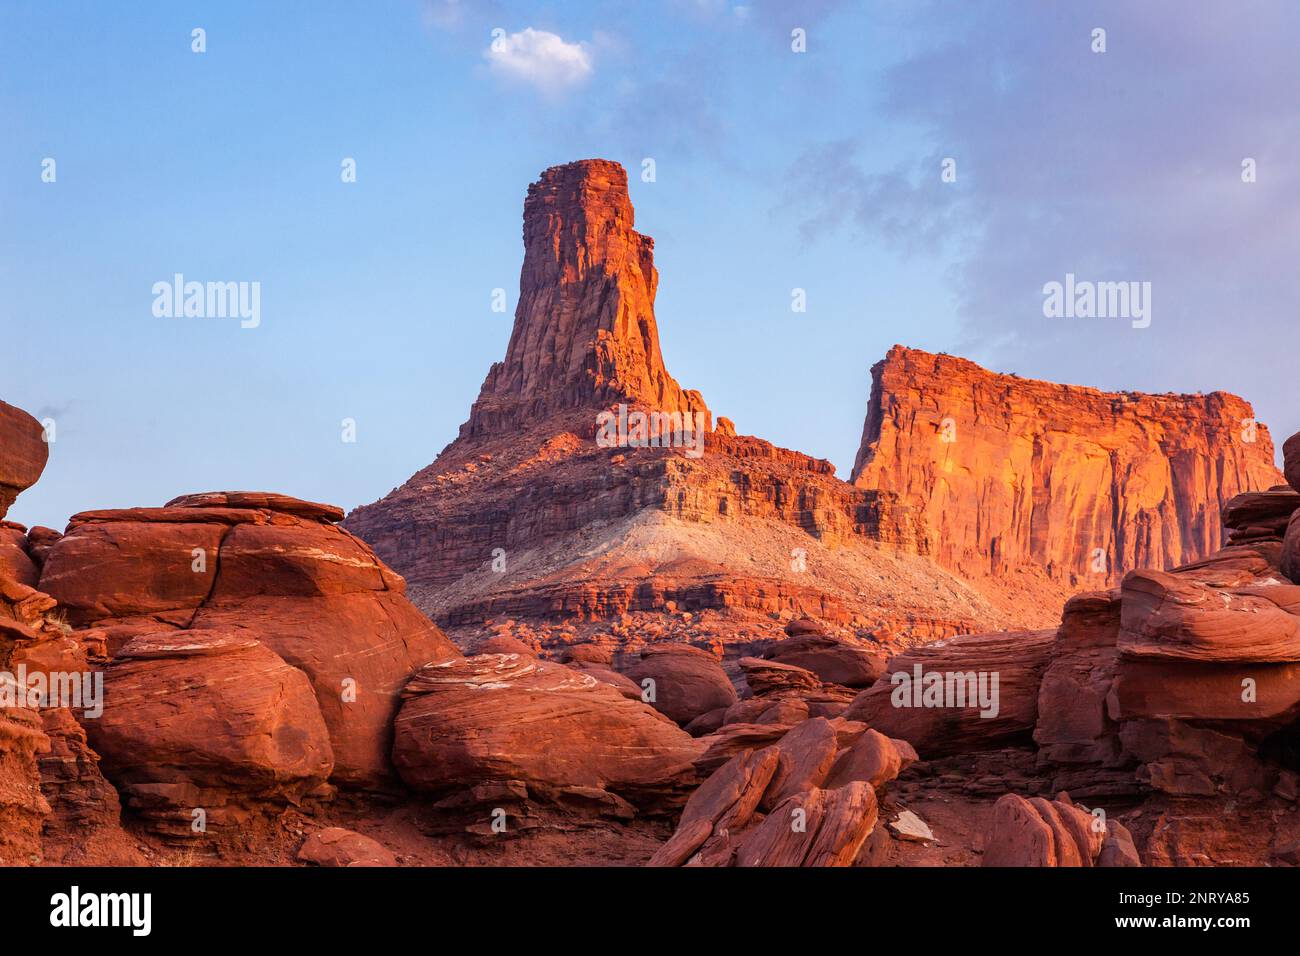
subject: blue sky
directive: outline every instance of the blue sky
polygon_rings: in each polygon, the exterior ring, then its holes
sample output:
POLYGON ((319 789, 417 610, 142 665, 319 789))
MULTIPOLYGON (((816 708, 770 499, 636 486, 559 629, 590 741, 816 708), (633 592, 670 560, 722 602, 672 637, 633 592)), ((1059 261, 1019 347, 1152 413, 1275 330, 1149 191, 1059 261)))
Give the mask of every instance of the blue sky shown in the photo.
POLYGON ((1293 386, 1300 277, 1299 7, 1288 2, 1096 4, 665 0, 661 3, 10 3, 0 13, 0 327, 6 347, 1 397, 57 424, 49 468, 9 517, 59 527, 79 509, 158 504, 182 492, 242 488, 275 490, 352 507, 387 494, 453 439, 491 362, 504 356, 518 284, 521 207, 528 183, 552 164, 599 155, 629 167, 638 229, 654 237, 661 278, 657 312, 668 369, 745 432, 834 461, 846 478, 861 432, 872 366, 894 342, 962 354, 999 370, 1108 388, 1164 391, 1231 390, 1250 398, 1279 441, 1300 427, 1293 386), (1153 282, 1153 325, 1138 331, 1122 321, 1044 319, 1041 286, 1065 275, 1153 282), (155 318, 151 287, 180 271, 189 279, 261 282, 261 326, 242 330, 236 320, 155 318), (807 289, 808 312, 791 313, 792 288, 807 289), (495 287, 508 290, 509 313, 490 311, 495 287), (343 158, 356 158, 357 183, 339 181, 343 158), (957 159, 957 182, 940 182, 943 158, 957 159), (1106 28, 1107 52, 1091 52, 1093 28, 1106 28), (791 52, 793 28, 807 31, 807 53, 791 52), (357 442, 340 441, 342 419, 356 420, 357 442), (1257 181, 1240 181, 1244 157, 1256 159, 1257 181), (191 52, 193 28, 206 30, 207 52, 191 52), (656 183, 636 175, 647 156, 656 161, 656 183), (44 158, 56 160, 57 181, 41 182, 44 158))

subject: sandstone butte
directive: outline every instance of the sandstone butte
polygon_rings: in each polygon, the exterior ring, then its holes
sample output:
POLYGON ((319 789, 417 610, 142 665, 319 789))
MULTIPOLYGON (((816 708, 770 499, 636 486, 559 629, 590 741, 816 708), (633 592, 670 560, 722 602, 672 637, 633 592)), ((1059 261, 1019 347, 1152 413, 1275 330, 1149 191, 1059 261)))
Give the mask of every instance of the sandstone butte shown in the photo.
POLYGON ((1072 585, 1118 581, 1124 572, 1140 567, 1169 568, 1210 555, 1224 543, 1221 504, 1241 493, 1266 489, 1283 481, 1275 465, 1273 441, 1246 401, 1225 392, 1193 395, 1114 393, 993 373, 963 359, 895 346, 872 370, 873 380, 868 412, 851 480, 861 488, 888 488, 917 506, 923 516, 923 549, 941 563, 967 577, 1007 573, 1018 567, 1035 566, 1072 585))
POLYGON ((427 467, 376 503, 355 509, 344 522, 408 580, 412 600, 466 645, 494 626, 541 648, 601 637, 624 653, 665 638, 742 644, 770 636, 784 621, 807 613, 846 635, 890 646, 987 628, 1044 627, 1065 598, 1080 587, 1101 587, 1142 562, 1164 567, 1206 555, 1220 544, 1219 501, 1280 482, 1267 430, 1259 426, 1250 445, 1237 438, 1252 409, 1223 392, 1203 397, 1119 395, 995 375, 964 361, 895 347, 876 369, 871 408, 852 483, 836 478, 832 464, 737 433, 729 419, 713 417, 699 392, 682 388, 665 369, 653 307, 658 282, 651 239, 635 231, 625 171, 612 161, 588 160, 547 169, 529 189, 523 215, 524 256, 518 304, 505 360, 492 366, 459 436, 427 467), (707 432, 702 456, 675 448, 603 447, 595 440, 597 415, 619 406, 702 418, 707 432), (956 442, 943 444, 939 428, 946 417, 954 421, 956 442))

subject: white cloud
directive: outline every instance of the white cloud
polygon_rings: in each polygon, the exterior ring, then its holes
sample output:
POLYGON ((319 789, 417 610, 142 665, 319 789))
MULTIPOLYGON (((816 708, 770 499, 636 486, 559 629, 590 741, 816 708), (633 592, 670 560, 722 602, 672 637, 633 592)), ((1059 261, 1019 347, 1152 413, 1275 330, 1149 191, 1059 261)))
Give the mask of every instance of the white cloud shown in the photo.
POLYGON ((496 33, 484 56, 493 72, 505 78, 530 84, 550 95, 583 83, 594 70, 590 46, 582 42, 567 42, 556 34, 529 27, 520 32, 507 35, 503 31, 496 33))

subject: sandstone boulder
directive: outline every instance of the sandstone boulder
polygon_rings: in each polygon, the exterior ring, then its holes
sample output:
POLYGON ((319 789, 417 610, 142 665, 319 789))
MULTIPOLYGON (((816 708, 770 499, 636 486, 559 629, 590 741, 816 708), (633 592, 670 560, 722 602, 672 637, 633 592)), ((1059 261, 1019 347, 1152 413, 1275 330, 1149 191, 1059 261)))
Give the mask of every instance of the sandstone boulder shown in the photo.
POLYGON ((886 665, 886 655, 880 651, 872 651, 823 634, 793 634, 789 639, 777 642, 762 653, 764 659, 802 668, 812 672, 822 681, 856 688, 868 687, 883 675, 886 665))
POLYGON ((3 519, 8 509, 20 493, 35 483, 42 473, 48 458, 49 448, 43 437, 44 430, 37 420, 21 409, 0 401, 0 519, 3 519))
POLYGON ((994 806, 991 828, 985 842, 983 865, 991 867, 1077 867, 1137 865, 1131 834, 1119 824, 1094 815, 1064 799, 1050 801, 1042 798, 1026 799, 1014 794, 1006 794, 994 806))
POLYGON ((559 664, 509 655, 488 655, 428 664, 410 680, 396 724, 394 762, 403 779, 415 790, 441 795, 487 782, 520 782, 536 794, 580 788, 613 793, 637 806, 649 808, 679 799, 697 780, 692 764, 701 747, 674 723, 645 704, 629 700, 609 685, 559 664))
POLYGON ((873 729, 868 729, 847 749, 839 754, 823 784, 826 789, 835 789, 854 781, 865 781, 878 791, 919 759, 915 750, 907 741, 891 739, 873 729))
POLYGON ((854 782, 844 787, 830 791, 814 789, 791 796, 776 807, 737 848, 734 865, 745 867, 846 867, 851 865, 877 821, 878 807, 875 792, 867 783, 854 782), (791 825, 796 813, 805 829, 799 830, 791 825))
POLYGON ((1129 658, 1223 662, 1283 662, 1300 660, 1300 610, 1300 586, 1280 583, 1229 589, 1216 588, 1182 575, 1143 569, 1126 576, 1122 585, 1123 601, 1118 647, 1122 655, 1129 658))
POLYGON ((763 697, 783 695, 807 695, 821 690, 822 680, 810 670, 793 664, 751 657, 739 659, 738 664, 745 676, 745 680, 755 697, 763 697))
POLYGON ((1285 486, 1278 486, 1267 490, 1245 492, 1234 497, 1222 506, 1222 519, 1225 527, 1239 531, 1257 529, 1261 532, 1272 532, 1285 527, 1292 514, 1300 507, 1300 492, 1285 486))
POLYGON ((858 695, 844 715, 851 720, 860 721, 883 734, 909 742, 923 758, 986 749, 1029 739, 1037 720, 1040 683, 1052 653, 1055 631, 1047 630, 964 636, 919 646, 889 661, 889 674, 858 695))
POLYGON ((404 581, 379 561, 363 542, 332 524, 339 509, 264 492, 223 492, 186 496, 165 507, 88 512, 73 517, 66 534, 50 547, 41 576, 41 588, 56 597, 73 625, 106 633, 114 649, 133 637, 167 627, 197 631, 246 632, 309 678, 331 735, 335 782, 361 787, 385 786, 391 779, 391 725, 404 684, 414 670, 428 661, 460 655, 448 639, 404 598, 404 581))
POLYGON ((340 827, 330 827, 311 834, 299 850, 297 857, 299 861, 326 867, 394 867, 398 863, 393 854, 376 841, 359 833, 340 827))
POLYGON ((202 810, 208 829, 236 828, 258 810, 296 804, 324 783, 332 770, 333 758, 329 736, 307 677, 253 637, 251 631, 168 630, 132 640, 105 671, 103 716, 84 722, 91 743, 101 756, 103 769, 132 806, 163 832, 188 835, 197 810, 202 810))
POLYGON ((708 652, 683 644, 652 645, 642 651, 640 660, 624 673, 644 691, 652 680, 653 694, 649 701, 658 710, 683 727, 703 714, 720 707, 726 707, 736 702, 736 692, 717 658, 708 652))

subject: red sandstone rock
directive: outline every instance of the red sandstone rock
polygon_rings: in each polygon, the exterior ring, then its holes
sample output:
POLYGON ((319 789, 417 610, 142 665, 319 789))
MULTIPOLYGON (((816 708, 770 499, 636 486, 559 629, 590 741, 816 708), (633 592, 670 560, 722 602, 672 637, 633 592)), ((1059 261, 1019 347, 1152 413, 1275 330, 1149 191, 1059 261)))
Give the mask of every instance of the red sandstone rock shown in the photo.
POLYGON ((166 507, 212 508, 224 508, 266 510, 334 523, 342 520, 345 512, 336 505, 306 501, 278 493, 264 492, 208 492, 180 496, 168 502, 166 507))
POLYGON ((779 724, 791 727, 810 717, 810 707, 807 700, 798 697, 764 696, 739 701, 725 710, 716 729, 726 725, 738 723, 771 724, 779 724))
POLYGON ((506 655, 488 655, 427 665, 411 679, 395 728, 394 762, 404 780, 416 790, 442 794, 486 782, 518 781, 537 792, 583 788, 614 793, 638 806, 651 807, 675 798, 696 781, 692 763, 701 749, 694 740, 648 705, 628 700, 610 686, 558 664, 506 655))
POLYGON ((839 746, 835 727, 826 718, 815 718, 803 722, 783 736, 775 745, 779 756, 779 763, 761 804, 762 809, 770 810, 787 798, 823 785, 835 761, 839 746))
POLYGON ((605 666, 584 661, 577 661, 564 665, 579 673, 588 675, 603 683, 615 688, 625 697, 631 700, 639 701, 643 699, 643 689, 640 685, 625 675, 619 673, 605 666))
POLYGON ((1284 540, 1280 558, 1280 571, 1294 583, 1300 584, 1300 512, 1297 512, 1290 520, 1284 535, 1284 540))
POLYGON ((18 495, 36 482, 45 467, 49 450, 43 436, 43 428, 37 420, 19 408, 0 401, 0 520, 4 517, 18 495))
POLYGON ((653 689, 648 701, 658 710, 683 727, 703 714, 721 707, 725 708, 736 702, 736 692, 717 658, 705 651, 681 643, 650 646, 642 651, 640 661, 625 671, 626 675, 647 694, 653 689))
POLYGON ((1259 425, 1251 442, 1241 440, 1243 422, 1255 420, 1250 405, 1222 391, 1204 395, 1155 395, 1111 393, 993 373, 963 359, 896 347, 873 370, 873 389, 853 479, 860 487, 890 489, 922 505, 931 553, 942 563, 972 576, 1035 564, 1066 581, 1102 585, 1137 567, 1163 568, 1201 558, 1222 545, 1220 504, 1240 492, 1263 491, 1279 481, 1268 431, 1259 425), (1094 569, 1098 549, 1104 560, 1100 571, 1094 569))
POLYGON ((604 620, 642 612, 714 610, 767 627, 773 616, 806 615, 854 629, 885 628, 925 636, 1036 621, 1043 612, 1017 594, 977 591, 920 556, 919 518, 891 489, 859 489, 835 478, 833 465, 725 429, 708 433, 703 447, 603 447, 596 442, 596 416, 621 403, 640 411, 709 416, 699 394, 682 390, 665 370, 653 314, 654 275, 650 241, 634 231, 625 175, 616 164, 595 160, 549 169, 531 189, 524 210, 525 255, 519 304, 505 361, 493 366, 458 438, 430 465, 382 500, 354 511, 345 522, 409 580, 414 602, 446 627, 469 628, 499 615, 534 620, 604 620))
POLYGON ((99 719, 86 721, 86 730, 106 772, 133 806, 163 832, 188 835, 196 808, 204 811, 209 831, 237 827, 256 809, 297 803, 325 782, 334 764, 330 741, 308 678, 246 632, 172 630, 133 640, 104 674, 105 711, 99 719))
POLYGON ((1175 574, 1140 569, 1126 576, 1122 585, 1123 607, 1118 645, 1121 653, 1128 658, 1194 660, 1212 663, 1228 661, 1281 662, 1300 660, 1300 618, 1293 611, 1300 611, 1300 586, 1277 583, 1271 586, 1221 589, 1175 574))
POLYGON ((393 854, 376 841, 359 833, 339 827, 330 827, 311 834, 297 853, 299 861, 327 867, 392 867, 398 864, 393 854))
POLYGON ((0 522, 0 577, 4 577, 30 587, 35 587, 39 579, 39 570, 26 549, 26 533, 21 527, 8 522, 0 522))
POLYGON ((38 575, 44 564, 46 556, 55 543, 62 537, 61 533, 53 529, 41 526, 34 526, 27 533, 26 548, 37 569, 38 575))
POLYGON ((607 647, 591 644, 583 644, 567 647, 561 653, 559 659, 561 663, 569 664, 580 663, 588 663, 606 667, 612 666, 613 656, 612 651, 607 647))
POLYGON ((746 682, 755 696, 760 697, 789 694, 804 695, 821 690, 822 681, 810 670, 792 664, 750 657, 740 659, 738 664, 745 676, 746 682))
POLYGON ((780 754, 773 746, 756 751, 749 751, 736 755, 714 773, 692 794, 685 807, 674 835, 656 852, 647 865, 652 866, 681 866, 711 839, 725 844, 732 830, 741 831, 750 821, 780 763, 780 754))
POLYGON ((42 858, 41 843, 42 824, 51 810, 41 791, 37 755, 48 748, 49 742, 41 727, 40 717, 34 712, 23 708, 2 708, 0 712, 0 866, 25 866, 40 863, 42 858))
POLYGON ((404 598, 404 582, 355 537, 328 523, 338 509, 271 493, 240 492, 186 496, 167 508, 90 512, 74 516, 67 533, 50 548, 41 576, 41 587, 58 599, 73 624, 132 636, 170 626, 205 631, 245 630, 310 679, 333 744, 335 781, 360 787, 381 786, 390 778, 391 727, 403 685, 416 668, 429 661, 460 654, 445 636, 404 598))
POLYGON ((826 635, 826 630, 822 625, 813 619, 805 617, 801 617, 792 620, 785 626, 784 630, 787 636, 791 638, 826 635))
POLYGON ((1230 529, 1246 529, 1254 527, 1276 527, 1279 522, 1284 529, 1292 514, 1300 507, 1300 493, 1284 485, 1273 489, 1247 492, 1237 495, 1223 505, 1222 518, 1224 526, 1230 529))
POLYGON ((765 659, 806 669, 814 673, 823 681, 858 688, 869 686, 883 675, 886 665, 886 656, 883 652, 869 650, 825 635, 811 634, 797 634, 768 648, 761 655, 765 659))
POLYGON ((473 654, 516 654, 526 657, 537 657, 537 651, 516 638, 505 635, 500 634, 490 636, 477 644, 473 649, 473 654))
POLYGON ((1118 654, 1117 642, 1120 625, 1121 591, 1115 589, 1078 595, 1067 602, 1052 652, 1052 658, 1040 685, 1034 740, 1040 748, 1040 761, 1070 768, 1087 767, 1082 774, 1089 784, 1096 787, 1099 768, 1116 768, 1122 763, 1118 726, 1108 712, 1107 702, 1115 677, 1118 654))
POLYGON ((995 803, 991 829, 985 842, 984 866, 1039 867, 1061 867, 1124 866, 1139 865, 1131 836, 1125 828, 1115 822, 1107 822, 1064 800, 1026 799, 1014 794, 1006 794, 995 803))
POLYGON ((63 538, 49 552, 41 577, 40 589, 56 597, 74 626, 84 626, 114 618, 148 619, 155 622, 185 626, 210 592, 217 573, 219 546, 230 526, 214 523, 170 523, 135 521, 79 521, 75 516, 63 538), (195 568, 202 554, 201 571, 195 568))
POLYGON ((735 865, 771 867, 845 867, 851 865, 876 822, 878 809, 875 791, 866 783, 857 781, 835 790, 812 789, 789 797, 776 807, 740 844, 735 853, 735 865))
POLYGON ((907 741, 892 739, 869 728, 853 745, 838 756, 823 785, 827 789, 835 789, 854 781, 865 781, 878 791, 919 758, 915 750, 907 741))
POLYGON ((965 636, 918 647, 889 661, 889 673, 856 697, 844 716, 862 722, 886 735, 908 741, 923 758, 988 748, 1029 737, 1036 723, 1040 681, 1050 659, 1055 631, 1031 631, 965 636), (985 675, 983 687, 990 706, 982 707, 978 700, 981 674, 985 675), (932 680, 942 689, 931 699, 924 692, 932 680), (918 667, 920 676, 920 707, 916 690, 918 667), (993 695, 993 677, 997 677, 997 694, 993 695))
POLYGON ((89 746, 85 732, 68 708, 52 708, 41 711, 43 727, 50 741, 50 750, 39 757, 41 789, 51 808, 43 833, 45 862, 61 865, 144 865, 145 861, 121 826, 121 806, 118 793, 99 770, 100 756, 89 746))
POLYGON ((653 309, 658 277, 653 262, 653 240, 634 231, 634 213, 628 196, 626 172, 615 162, 589 160, 548 168, 529 189, 524 208, 524 256, 514 330, 504 361, 492 367, 461 435, 471 436, 523 424, 563 409, 638 404, 664 412, 709 414, 699 392, 683 391, 664 368, 653 309))
POLYGON ((738 754, 769 746, 779 740, 791 729, 792 725, 777 723, 760 724, 740 723, 728 723, 716 732, 700 738, 703 749, 695 762, 696 769, 703 775, 711 774, 738 754))
POLYGON ((1292 489, 1300 491, 1300 432, 1286 440, 1283 447, 1285 478, 1292 489))

